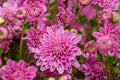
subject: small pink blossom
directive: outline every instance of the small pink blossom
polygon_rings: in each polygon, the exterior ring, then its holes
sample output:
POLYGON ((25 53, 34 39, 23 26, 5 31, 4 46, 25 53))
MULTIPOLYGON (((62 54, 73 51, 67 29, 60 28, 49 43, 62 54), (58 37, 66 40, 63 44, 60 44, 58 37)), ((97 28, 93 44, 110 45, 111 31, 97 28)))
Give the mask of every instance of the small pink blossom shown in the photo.
POLYGON ((35 78, 36 74, 37 68, 33 66, 27 66, 27 64, 22 60, 21 60, 18 62, 16 62, 12 60, 7 60, 6 66, 1 68, 0 71, 1 76, 2 80, 33 80, 35 78))

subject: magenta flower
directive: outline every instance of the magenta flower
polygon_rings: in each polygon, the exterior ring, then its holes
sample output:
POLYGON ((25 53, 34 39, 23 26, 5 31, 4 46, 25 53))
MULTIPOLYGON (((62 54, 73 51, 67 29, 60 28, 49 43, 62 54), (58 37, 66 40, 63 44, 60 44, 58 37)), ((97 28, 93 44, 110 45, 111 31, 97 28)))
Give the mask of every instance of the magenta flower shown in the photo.
POLYGON ((17 9, 15 15, 15 17, 21 20, 26 18, 27 14, 27 12, 24 7, 20 7, 18 8, 17 9))
POLYGON ((59 7, 59 14, 58 12, 57 17, 59 21, 67 26, 73 23, 75 18, 75 16, 71 11, 67 9, 65 10, 61 7, 59 7))
POLYGON ((46 11, 46 6, 42 3, 40 2, 43 0, 39 1, 41 0, 34 0, 36 1, 30 0, 26 0, 25 2, 24 0, 23 6, 25 7, 27 14, 27 20, 31 22, 37 21, 38 20, 45 16, 44 14, 46 11))
POLYGON ((105 9, 118 10, 118 6, 120 2, 119 0, 93 0, 92 2, 96 4, 97 4, 104 9, 105 9))
POLYGON ((90 0, 78 0, 79 4, 82 5, 86 5, 90 3, 92 1, 90 0))
POLYGON ((39 60, 37 61, 36 65, 38 66, 41 66, 41 70, 43 71, 48 70, 50 70, 50 72, 55 72, 53 71, 57 70, 59 74, 63 74, 64 72, 71 73, 72 73, 72 66, 76 67, 76 68, 80 67, 79 63, 76 59, 76 55, 77 56, 81 54, 81 51, 79 47, 77 47, 77 43, 81 40, 81 36, 79 35, 74 34, 69 32, 68 30, 64 30, 63 28, 58 28, 60 29, 53 31, 55 30, 52 30, 49 26, 47 29, 47 32, 43 34, 43 39, 41 40, 40 53, 35 54, 35 58, 39 60))
POLYGON ((0 44, 0 48, 4 51, 3 52, 7 53, 9 50, 9 46, 11 42, 11 40, 7 39, 9 40, 1 40, 0 44))
POLYGON ((36 67, 32 66, 27 67, 27 64, 22 60, 21 59, 18 63, 12 60, 7 60, 6 66, 1 68, 0 71, 1 76, 2 80, 33 80, 35 78, 37 69, 36 67))
POLYGON ((27 30, 26 32, 27 36, 26 36, 28 40, 27 43, 29 50, 33 53, 37 53, 35 52, 39 53, 40 50, 39 49, 40 43, 42 42, 40 42, 43 36, 43 32, 44 34, 45 32, 44 28, 43 30, 42 27, 38 27, 37 29, 33 28, 27 30))
POLYGON ((84 47, 84 51, 83 49, 82 53, 83 51, 82 56, 86 59, 88 59, 92 57, 97 57, 97 45, 95 41, 93 40, 88 42, 87 42, 84 47))
POLYGON ((4 24, 3 25, 5 28, 6 26, 8 30, 12 36, 13 38, 15 35, 15 33, 13 32, 15 32, 13 28, 16 26, 18 26, 22 28, 21 25, 22 27, 22 21, 21 21, 15 17, 16 9, 17 11, 18 7, 17 5, 18 5, 17 1, 11 0, 6 1, 8 2, 3 3, 3 5, 4 6, 0 7, 0 17, 4 18, 5 20, 4 24))
POLYGON ((99 50, 103 53, 107 53, 111 51, 111 50, 114 51, 113 49, 115 48, 115 50, 117 46, 118 48, 120 41, 120 27, 114 24, 111 24, 107 22, 104 24, 104 28, 100 28, 100 32, 94 32, 93 35, 97 40, 98 46, 97 46, 99 50))
POLYGON ((85 80, 89 80, 93 79, 98 80, 106 80, 106 77, 104 71, 104 64, 103 66, 102 62, 98 61, 95 57, 92 58, 87 60, 86 63, 81 65, 81 69, 80 69, 83 73, 84 71, 85 79, 85 80))
POLYGON ((4 27, 0 27, 0 39, 4 39, 8 37, 8 30, 4 27))
POLYGON ((100 22, 110 21, 112 18, 112 12, 110 10, 106 9, 103 10, 98 13, 98 15, 100 22))
POLYGON ((92 5, 88 5, 87 7, 86 5, 80 13, 81 16, 86 16, 88 20, 93 19, 96 15, 97 11, 96 10, 92 5))
POLYGON ((112 46, 113 41, 114 42, 109 35, 112 28, 109 23, 105 23, 104 26, 104 28, 100 28, 100 32, 93 32, 93 36, 97 39, 98 47, 99 50, 104 53, 108 51, 112 46))

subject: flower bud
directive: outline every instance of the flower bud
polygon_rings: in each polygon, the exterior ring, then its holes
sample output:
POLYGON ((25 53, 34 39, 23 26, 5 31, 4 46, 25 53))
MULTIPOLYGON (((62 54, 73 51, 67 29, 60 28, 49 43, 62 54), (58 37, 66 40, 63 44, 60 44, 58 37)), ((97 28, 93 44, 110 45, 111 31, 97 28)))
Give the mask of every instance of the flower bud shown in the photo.
POLYGON ((0 17, 0 25, 4 23, 5 21, 6 20, 2 17, 0 17))

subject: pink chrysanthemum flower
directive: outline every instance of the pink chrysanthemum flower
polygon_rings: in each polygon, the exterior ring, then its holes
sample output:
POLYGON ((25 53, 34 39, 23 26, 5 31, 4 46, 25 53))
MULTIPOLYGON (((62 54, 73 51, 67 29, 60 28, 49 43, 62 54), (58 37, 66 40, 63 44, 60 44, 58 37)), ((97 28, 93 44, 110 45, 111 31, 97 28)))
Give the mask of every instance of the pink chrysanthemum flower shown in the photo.
POLYGON ((0 43, 0 47, 3 51, 3 52, 7 53, 9 51, 9 47, 11 42, 11 40, 1 40, 0 43))
POLYGON ((46 6, 38 0, 33 1, 31 0, 26 0, 23 4, 24 8, 25 7, 27 14, 27 20, 31 22, 36 21, 34 20, 38 20, 45 16, 44 14, 46 11, 46 6))
POLYGON ((97 4, 104 9, 105 9, 118 10, 118 6, 120 2, 120 0, 93 0, 92 2, 96 4, 97 4))
MULTIPOLYGON (((110 27, 110 25, 107 23, 105 23, 104 27, 106 28, 100 28, 100 32, 93 32, 93 36, 97 39, 98 47, 99 50, 104 53, 108 51, 111 47, 113 42, 114 42, 109 35, 111 30, 110 27)), ((112 28, 113 27, 111 27, 111 28, 112 28)))
POLYGON ((84 48, 83 53, 85 53, 81 55, 88 57, 89 57, 93 55, 93 56, 97 56, 96 55, 97 50, 96 43, 95 41, 90 41, 88 42, 87 42, 84 48))
POLYGON ((61 7, 59 7, 59 13, 57 15, 58 20, 67 26, 73 23, 75 18, 75 16, 70 10, 66 9, 66 10, 61 7))
POLYGON ((2 79, 3 80, 33 80, 35 78, 37 69, 36 67, 32 66, 27 67, 27 64, 22 60, 21 59, 18 63, 12 60, 8 60, 5 67, 4 65, 0 70, 0 72, 1 76, 0 76, 2 79))
POLYGON ((3 39, 7 38, 8 36, 8 30, 4 27, 0 27, 0 40, 3 39))
POLYGON ((81 51, 79 47, 77 47, 77 43, 81 40, 81 36, 79 35, 74 34, 69 32, 68 30, 64 30, 63 28, 58 28, 60 29, 53 31, 55 30, 53 30, 49 27, 47 27, 47 31, 44 35, 43 33, 43 39, 41 41, 40 53, 35 54, 35 58, 39 60, 37 61, 36 65, 38 66, 41 66, 41 70, 43 71, 48 70, 50 70, 50 72, 55 72, 53 71, 57 70, 59 74, 63 74, 64 72, 71 73, 72 73, 72 66, 76 67, 76 68, 80 67, 79 63, 76 59, 76 55, 77 56, 81 54, 81 51))
POLYGON ((25 19, 27 15, 27 12, 24 7, 20 7, 18 8, 17 9, 15 15, 16 18, 21 19, 25 19))
POLYGON ((43 32, 44 34, 45 32, 44 28, 38 26, 37 29, 33 28, 27 30, 26 32, 27 36, 26 36, 28 40, 27 43, 29 50, 33 53, 37 53, 35 52, 39 53, 40 50, 39 49, 40 43, 42 42, 40 42, 43 36, 43 32))
POLYGON ((110 50, 117 46, 119 46, 120 40, 120 27, 114 24, 111 24, 107 22, 104 24, 104 28, 100 28, 100 32, 94 32, 93 35, 97 40, 98 45, 97 46, 99 50, 103 53, 108 53, 109 51, 110 50))
POLYGON ((86 5, 90 3, 92 1, 90 0, 78 0, 79 4, 82 5, 86 5))
POLYGON ((85 6, 80 13, 81 16, 86 16, 88 20, 93 19, 96 15, 97 11, 96 10, 92 5, 87 5, 89 6, 85 6))
POLYGON ((98 15, 100 22, 110 21, 112 18, 112 12, 110 10, 106 9, 103 10, 98 13, 98 15))
POLYGON ((86 63, 81 65, 81 69, 80 69, 83 73, 84 71, 85 76, 85 80, 89 80, 93 79, 98 80, 106 80, 106 77, 104 71, 104 64, 103 66, 102 62, 98 61, 95 57, 92 58, 87 60, 86 63))
POLYGON ((21 25, 22 27, 22 21, 18 20, 15 16, 16 10, 18 9, 17 2, 18 1, 10 0, 6 1, 8 2, 3 3, 3 5, 4 6, 0 7, 0 17, 1 17, 5 19, 5 21, 3 25, 5 28, 6 26, 8 30, 13 37, 15 36, 14 32, 15 32, 13 28, 16 26, 18 26, 22 28, 21 25))

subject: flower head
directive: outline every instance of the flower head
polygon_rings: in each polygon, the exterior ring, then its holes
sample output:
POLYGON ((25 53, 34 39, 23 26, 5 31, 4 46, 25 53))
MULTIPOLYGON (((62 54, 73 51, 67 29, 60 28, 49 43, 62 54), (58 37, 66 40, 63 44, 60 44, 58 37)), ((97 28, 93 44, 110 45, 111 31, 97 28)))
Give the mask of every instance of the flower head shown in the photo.
POLYGON ((98 13, 98 15, 100 22, 110 21, 112 18, 112 12, 110 10, 106 9, 103 10, 98 13))
POLYGON ((0 39, 4 39, 8 37, 8 30, 4 27, 0 27, 0 39))
POLYGON ((50 70, 50 72, 55 72, 53 71, 57 70, 59 74, 63 74, 64 72, 71 73, 72 71, 72 65, 76 67, 77 69, 80 66, 78 61, 76 60, 76 56, 80 55, 81 53, 81 52, 80 48, 77 47, 77 43, 80 41, 81 37, 82 36, 71 33, 67 30, 62 29, 64 28, 58 28, 60 29, 53 31, 55 30, 53 30, 49 27, 48 26, 46 33, 43 34, 43 39, 41 40, 40 53, 35 54, 35 58, 38 59, 37 64, 36 62, 37 66, 41 66, 41 70, 43 71, 48 70, 50 70))
POLYGON ((67 9, 65 10, 61 7, 59 7, 59 13, 57 15, 58 20, 67 26, 71 24, 71 22, 72 24, 75 18, 74 14, 69 10, 67 9))
POLYGON ((35 79, 37 68, 33 66, 31 66, 27 67, 27 64, 22 60, 21 59, 18 63, 12 60, 8 60, 5 67, 2 67, 0 70, 1 78, 4 80, 33 80, 34 77, 35 79))
POLYGON ((25 7, 27 14, 27 20, 31 22, 32 24, 33 21, 38 20, 45 16, 44 14, 46 11, 46 7, 43 3, 42 4, 40 0, 34 0, 36 1, 30 0, 26 0, 25 2, 24 0, 23 6, 25 7))
POLYGON ((120 40, 120 27, 114 24, 111 24, 107 22, 104 24, 104 28, 100 28, 100 32, 94 32, 93 35, 97 40, 97 44, 99 44, 97 46, 99 50, 103 53, 107 53, 112 49, 117 48, 115 47, 119 46, 120 40))
POLYGON ((93 57, 93 58, 87 60, 86 63, 81 65, 81 71, 84 72, 85 76, 85 79, 88 80, 94 79, 99 80, 106 80, 106 77, 104 71, 104 64, 103 66, 102 62, 98 61, 97 59, 93 57))
POLYGON ((105 9, 118 10, 118 6, 120 2, 119 0, 94 0, 91 2, 97 4, 104 9, 105 9))
POLYGON ((39 52, 39 47, 41 42, 40 42, 43 36, 43 33, 45 33, 45 29, 44 31, 41 26, 40 28, 38 27, 37 29, 33 28, 27 30, 26 32, 27 36, 26 36, 28 40, 27 43, 28 46, 30 51, 34 53, 39 52))
POLYGON ((92 54, 96 53, 97 51, 96 43, 93 41, 88 41, 90 42, 86 43, 84 51, 89 53, 92 54))
POLYGON ((81 16, 86 16, 88 20, 92 19, 96 16, 96 12, 97 12, 95 8, 91 5, 88 5, 87 7, 86 5, 80 13, 81 16), (89 11, 90 11, 90 12, 89 13, 89 11))

